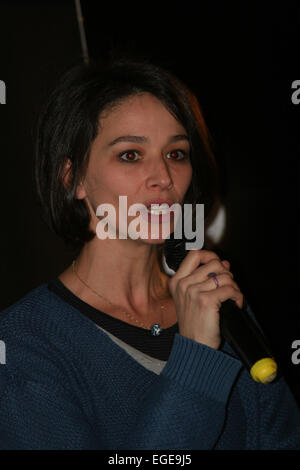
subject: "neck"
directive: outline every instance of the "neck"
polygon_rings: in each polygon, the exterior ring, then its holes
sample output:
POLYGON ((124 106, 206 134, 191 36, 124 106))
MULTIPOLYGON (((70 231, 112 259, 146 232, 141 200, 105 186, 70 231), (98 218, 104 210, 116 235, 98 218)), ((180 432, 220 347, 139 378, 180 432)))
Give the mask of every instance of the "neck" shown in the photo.
POLYGON ((85 245, 80 254, 76 262, 76 270, 90 287, 101 294, 102 294, 114 304, 121 305, 125 309, 136 311, 146 311, 150 309, 153 304, 169 297, 169 293, 167 284, 168 276, 162 272, 160 268, 159 258, 163 248, 156 245, 149 245, 133 240, 108 239, 102 240, 94 239, 85 245))

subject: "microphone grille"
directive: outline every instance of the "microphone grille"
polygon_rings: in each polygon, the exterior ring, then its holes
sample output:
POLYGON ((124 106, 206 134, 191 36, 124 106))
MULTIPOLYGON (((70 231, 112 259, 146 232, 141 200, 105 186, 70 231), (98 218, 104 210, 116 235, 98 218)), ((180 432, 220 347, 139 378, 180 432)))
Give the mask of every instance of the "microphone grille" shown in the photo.
POLYGON ((171 269, 176 272, 187 253, 185 247, 186 239, 177 239, 171 238, 166 240, 164 246, 164 260, 167 265, 167 267, 171 269))

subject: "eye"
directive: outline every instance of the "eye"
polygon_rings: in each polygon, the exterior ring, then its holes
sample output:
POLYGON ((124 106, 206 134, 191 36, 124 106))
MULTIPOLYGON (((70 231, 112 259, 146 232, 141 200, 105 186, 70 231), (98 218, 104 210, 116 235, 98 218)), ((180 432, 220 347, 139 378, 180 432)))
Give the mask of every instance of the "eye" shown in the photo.
POLYGON ((184 151, 186 150, 179 149, 175 149, 177 150, 173 150, 169 152, 168 152, 167 156, 170 155, 169 159, 177 161, 180 160, 186 159, 188 156, 188 152, 184 151))
POLYGON ((138 152, 134 150, 129 150, 124 152, 123 152, 120 154, 118 156, 119 159, 126 162, 135 162, 139 159, 135 159, 135 158, 138 154, 138 152), (125 157, 127 158, 122 158, 125 157))

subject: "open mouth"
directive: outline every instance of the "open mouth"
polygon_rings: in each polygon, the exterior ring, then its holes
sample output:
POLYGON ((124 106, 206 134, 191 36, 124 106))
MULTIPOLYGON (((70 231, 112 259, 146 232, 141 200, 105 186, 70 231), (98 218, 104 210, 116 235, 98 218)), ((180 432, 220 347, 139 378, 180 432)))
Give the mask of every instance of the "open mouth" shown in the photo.
POLYGON ((154 215, 156 216, 169 214, 170 212, 170 208, 168 204, 161 204, 163 205, 155 204, 150 205, 152 206, 147 207, 147 210, 148 214, 154 215))
POLYGON ((167 204, 151 204, 153 205, 147 207, 147 214, 145 214, 147 219, 148 219, 148 222, 157 223, 162 223, 167 222, 172 220, 174 215, 172 210, 171 212, 170 210, 170 206, 167 204))

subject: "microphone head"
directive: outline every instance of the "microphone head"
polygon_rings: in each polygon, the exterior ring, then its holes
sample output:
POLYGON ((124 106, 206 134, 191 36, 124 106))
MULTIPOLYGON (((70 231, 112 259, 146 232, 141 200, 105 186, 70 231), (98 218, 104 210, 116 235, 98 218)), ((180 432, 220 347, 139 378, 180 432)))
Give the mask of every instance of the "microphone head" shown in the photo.
POLYGON ((165 241, 164 246, 163 254, 164 254, 163 258, 163 262, 167 265, 166 269, 170 268, 173 272, 173 274, 176 272, 187 253, 188 252, 185 248, 186 239, 174 239, 171 233, 171 237, 165 241))

